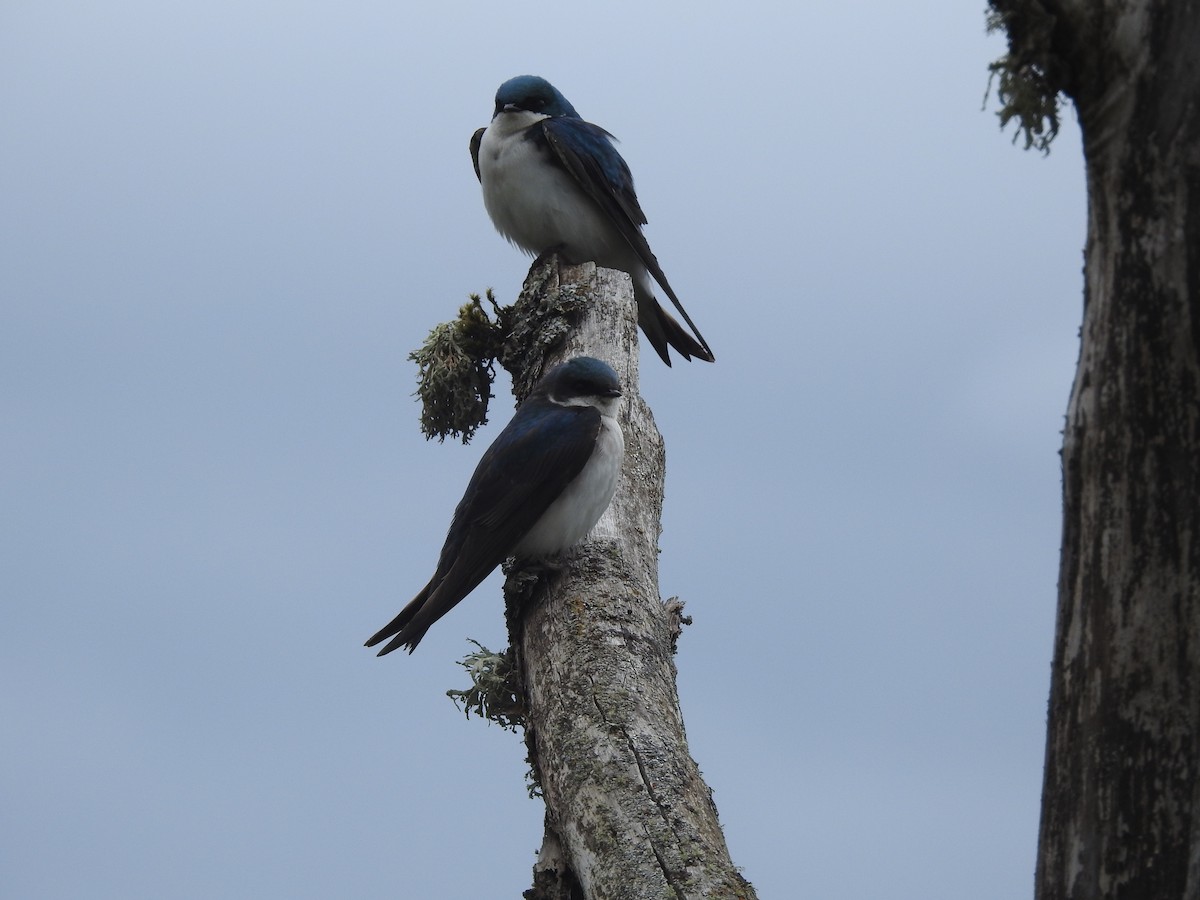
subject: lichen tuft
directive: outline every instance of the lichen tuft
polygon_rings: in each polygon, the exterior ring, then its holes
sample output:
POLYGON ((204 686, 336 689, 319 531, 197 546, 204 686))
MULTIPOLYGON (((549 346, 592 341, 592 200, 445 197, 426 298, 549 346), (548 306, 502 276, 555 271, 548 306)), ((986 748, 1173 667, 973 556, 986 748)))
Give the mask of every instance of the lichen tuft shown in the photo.
POLYGON ((420 427, 426 438, 442 441, 448 436, 460 437, 464 444, 468 443, 478 429, 487 422, 487 413, 495 371, 494 364, 507 335, 508 309, 497 305, 492 291, 488 288, 485 299, 491 304, 495 318, 489 317, 478 294, 470 294, 470 302, 460 308, 457 318, 434 327, 421 347, 409 354, 409 359, 418 364, 417 394, 422 404, 420 427))
POLYGON ((466 690, 447 690, 446 694, 465 714, 468 719, 473 711, 478 717, 497 723, 503 728, 514 732, 525 724, 526 709, 519 671, 511 648, 502 653, 495 653, 476 641, 470 640, 478 649, 458 662, 469 673, 472 683, 466 690))
POLYGON ((983 103, 986 108, 994 81, 1000 107, 997 113, 1002 131, 1014 120, 1017 126, 1013 139, 1014 144, 1023 134, 1026 149, 1035 148, 1046 155, 1059 130, 1062 91, 1052 74, 1058 67, 1052 41, 1057 19, 1035 0, 1009 0, 1003 2, 992 0, 986 15, 987 32, 1005 32, 1010 51, 989 65, 989 77, 983 103))

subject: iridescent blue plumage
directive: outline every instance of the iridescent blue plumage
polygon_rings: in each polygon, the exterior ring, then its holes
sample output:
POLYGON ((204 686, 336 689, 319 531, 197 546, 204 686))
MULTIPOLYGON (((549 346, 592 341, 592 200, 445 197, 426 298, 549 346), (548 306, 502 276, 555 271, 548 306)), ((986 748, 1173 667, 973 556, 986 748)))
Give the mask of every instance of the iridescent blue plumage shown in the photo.
POLYGON ((667 347, 674 347, 683 357, 713 361, 713 354, 676 296, 640 229, 648 221, 636 197, 632 175, 607 130, 583 120, 562 94, 542 77, 524 75, 508 80, 498 89, 492 124, 476 132, 471 141, 472 160, 483 189, 485 206, 497 229, 512 242, 534 256, 556 251, 569 263, 591 262, 628 272, 633 280, 639 324, 659 356, 670 366, 667 347), (695 336, 687 332, 654 298, 654 281, 666 293, 695 336))
POLYGON ((393 620, 365 643, 369 647, 391 638, 379 656, 405 645, 411 653, 432 623, 448 612, 509 556, 542 557, 557 554, 582 540, 603 514, 613 495, 625 447, 614 415, 621 394, 617 375, 607 364, 589 357, 577 357, 546 374, 482 457, 456 510, 435 571, 428 584, 393 620))

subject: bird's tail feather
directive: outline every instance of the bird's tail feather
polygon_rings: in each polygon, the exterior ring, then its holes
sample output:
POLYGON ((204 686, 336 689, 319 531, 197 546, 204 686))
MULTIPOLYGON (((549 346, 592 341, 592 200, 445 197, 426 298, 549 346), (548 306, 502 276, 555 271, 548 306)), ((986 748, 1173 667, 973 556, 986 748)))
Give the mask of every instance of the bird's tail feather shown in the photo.
POLYGON ((672 366, 668 353, 668 346, 672 347, 686 359, 690 360, 694 358, 713 363, 715 358, 711 351, 702 340, 698 340, 691 334, 652 297, 649 303, 639 302, 639 323, 643 332, 657 353, 667 365, 672 366))
POLYGON ((407 645, 410 654, 429 627, 429 623, 422 625, 413 621, 422 607, 429 593, 428 585, 386 625, 365 642, 365 647, 372 647, 389 638, 395 638, 390 643, 380 650, 377 655, 383 656, 402 646, 407 645))

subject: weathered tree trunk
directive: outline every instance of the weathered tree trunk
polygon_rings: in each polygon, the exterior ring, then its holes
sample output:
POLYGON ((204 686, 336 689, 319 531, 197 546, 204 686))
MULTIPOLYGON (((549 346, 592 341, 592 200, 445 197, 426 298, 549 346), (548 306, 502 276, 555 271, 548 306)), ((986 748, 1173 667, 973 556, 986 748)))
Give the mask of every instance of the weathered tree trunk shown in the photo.
POLYGON ((1082 346, 1063 439, 1064 525, 1036 886, 1038 898, 1200 898, 1200 3, 1162 0, 1063 0, 992 2, 1006 15, 1010 42, 1075 101, 1081 124, 1089 199, 1082 346))
POLYGON ((513 337, 521 352, 506 360, 520 398, 545 368, 576 355, 591 355, 611 363, 620 376, 624 394, 620 418, 627 450, 616 497, 588 539, 558 572, 511 571, 505 590, 510 606, 510 635, 526 689, 525 726, 533 774, 546 802, 546 833, 529 898, 753 898, 753 888, 733 868, 709 791, 689 753, 675 683, 674 651, 682 605, 659 599, 657 553, 665 464, 663 441, 638 390, 637 331, 631 285, 627 275, 586 265, 559 270, 554 260, 534 270, 517 305, 518 320, 534 322, 533 333, 513 337), (560 308, 565 300, 575 311, 571 330, 541 330, 539 310, 560 308), (555 342, 546 356, 525 348, 555 342))

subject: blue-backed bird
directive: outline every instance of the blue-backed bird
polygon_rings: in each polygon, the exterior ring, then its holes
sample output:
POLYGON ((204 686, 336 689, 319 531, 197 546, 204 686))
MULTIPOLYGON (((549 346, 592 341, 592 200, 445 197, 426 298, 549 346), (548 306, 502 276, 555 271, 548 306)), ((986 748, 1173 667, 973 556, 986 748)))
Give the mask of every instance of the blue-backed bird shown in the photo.
POLYGON ((609 364, 581 355, 546 373, 481 459, 454 514, 433 578, 393 620, 365 642, 369 648, 391 638, 378 654, 382 656, 402 646, 412 652, 431 625, 466 597, 484 578, 509 556, 538 559, 557 555, 581 541, 596 524, 613 497, 624 454, 624 439, 615 415, 621 394, 618 377, 609 364))
POLYGON ((568 100, 546 79, 525 74, 506 81, 497 91, 491 124, 475 132, 471 142, 471 154, 487 211, 499 233, 532 256, 557 251, 570 265, 588 262, 629 273, 633 282, 639 325, 658 355, 669 365, 668 345, 688 359, 715 360, 711 350, 681 304, 641 231, 647 219, 639 204, 629 168, 615 148, 611 133, 582 119, 568 100), (689 334, 655 299, 653 282, 657 282, 693 333, 689 334))

